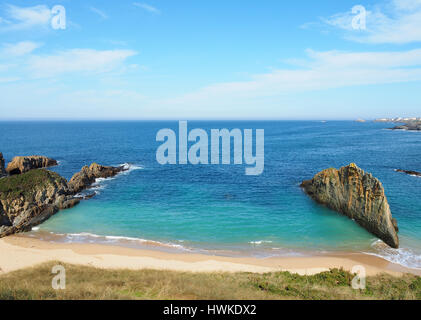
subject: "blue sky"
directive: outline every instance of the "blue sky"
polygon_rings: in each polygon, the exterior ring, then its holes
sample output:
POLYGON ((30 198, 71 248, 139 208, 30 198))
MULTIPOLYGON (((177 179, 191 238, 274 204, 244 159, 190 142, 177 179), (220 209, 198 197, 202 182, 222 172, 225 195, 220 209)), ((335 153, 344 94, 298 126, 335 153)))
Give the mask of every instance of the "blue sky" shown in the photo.
POLYGON ((15 0, 0 2, 0 119, 307 119, 346 119, 403 116, 421 116, 421 0, 322 1, 252 1, 244 0, 214 1, 177 0, 101 1, 88 0, 22 1, 15 0), (59 4, 65 9, 66 29, 54 29, 51 22, 55 15, 50 9, 59 4), (362 5, 367 12, 364 30, 353 29, 352 22, 360 11, 352 13, 352 7, 362 5))

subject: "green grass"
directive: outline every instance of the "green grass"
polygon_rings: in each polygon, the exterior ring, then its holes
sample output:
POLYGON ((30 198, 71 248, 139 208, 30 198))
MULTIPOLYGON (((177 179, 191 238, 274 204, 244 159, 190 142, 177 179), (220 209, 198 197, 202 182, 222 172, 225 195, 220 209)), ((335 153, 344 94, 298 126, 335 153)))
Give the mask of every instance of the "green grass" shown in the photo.
POLYGON ((125 270, 105 270, 66 264, 62 264, 66 270, 66 290, 54 290, 51 286, 51 282, 54 275, 51 273, 52 267, 59 263, 49 263, 40 266, 10 273, 0 276, 0 299, 157 299, 212 299, 221 300, 232 299, 236 300, 285 299, 421 299, 421 278, 413 275, 405 275, 401 277, 394 277, 386 274, 367 278, 367 288, 363 290, 355 290, 351 288, 351 282, 354 276, 347 271, 335 269, 314 276, 301 276, 285 272, 261 274, 245 273, 198 273, 146 270, 135 271, 125 270))
POLYGON ((0 199, 14 198, 20 196, 30 196, 34 190, 45 188, 48 185, 54 183, 66 183, 65 179, 58 174, 54 172, 42 169, 35 169, 19 175, 14 175, 0 179, 0 199))

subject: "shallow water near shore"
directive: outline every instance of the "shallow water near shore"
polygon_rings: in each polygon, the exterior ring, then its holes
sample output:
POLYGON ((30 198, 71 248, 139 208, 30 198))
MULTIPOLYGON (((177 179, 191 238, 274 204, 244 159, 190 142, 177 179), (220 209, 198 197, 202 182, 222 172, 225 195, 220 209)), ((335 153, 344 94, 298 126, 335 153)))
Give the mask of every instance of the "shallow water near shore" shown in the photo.
POLYGON ((248 255, 262 257, 345 251, 364 252, 380 256, 408 267, 421 268, 421 179, 394 171, 398 169, 421 171, 421 133, 416 132, 384 130, 393 125, 385 123, 357 123, 349 121, 287 121, 245 122, 228 121, 202 122, 196 121, 188 122, 189 129, 200 128, 207 130, 224 128, 265 129, 265 170, 261 176, 245 176, 245 166, 209 165, 205 166, 179 165, 161 166, 156 162, 155 153, 160 143, 155 140, 156 133, 163 128, 170 128, 177 132, 178 122, 0 122, 0 149, 8 162, 15 155, 41 154, 57 159, 60 165, 52 169, 68 179, 84 165, 96 162, 106 165, 126 164, 130 170, 113 178, 98 181, 93 190, 98 194, 74 208, 60 212, 29 234, 45 238, 49 233, 60 235, 54 241, 110 243, 136 247, 151 246, 190 252, 207 252, 224 255, 248 255), (399 221, 401 248, 397 250, 387 248, 373 236, 349 219, 316 204, 303 193, 299 186, 302 180, 311 178, 317 172, 329 167, 338 167, 354 162, 383 182, 393 215, 399 221))

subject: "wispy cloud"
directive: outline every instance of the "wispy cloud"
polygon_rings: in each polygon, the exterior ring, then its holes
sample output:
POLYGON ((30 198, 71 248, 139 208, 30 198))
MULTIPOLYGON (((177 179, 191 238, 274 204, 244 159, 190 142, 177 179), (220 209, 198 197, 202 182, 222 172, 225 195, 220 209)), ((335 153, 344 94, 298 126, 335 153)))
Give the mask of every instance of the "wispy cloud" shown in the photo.
POLYGON ((0 17, 0 30, 5 31, 21 30, 26 29, 32 28, 38 26, 46 26, 50 23, 51 13, 50 9, 44 5, 40 5, 29 7, 20 7, 13 5, 8 4, 5 10, 6 17, 0 17))
POLYGON ((133 5, 137 7, 141 8, 149 12, 156 14, 160 14, 161 12, 160 10, 155 7, 145 3, 134 2, 133 5))
POLYGON ((101 73, 111 71, 123 65, 122 62, 128 58, 137 54, 137 52, 130 50, 106 50, 102 51, 91 49, 70 49, 53 55, 37 56, 33 56, 28 61, 28 67, 32 76, 35 77, 50 77, 59 75, 65 73, 72 73, 76 72, 83 73, 101 73))
POLYGON ((400 52, 343 52, 335 51, 319 52, 307 49, 307 58, 301 61, 294 61, 295 68, 275 70, 269 73, 254 75, 249 81, 220 83, 208 86, 197 91, 164 102, 172 105, 189 106, 202 105, 227 106, 233 101, 248 101, 255 98, 259 99, 293 93, 354 86, 374 85, 415 81, 421 81, 421 49, 400 52))
POLYGON ((107 14, 101 10, 95 7, 90 7, 89 9, 94 13, 101 17, 103 20, 104 18, 104 20, 109 18, 107 14))
POLYGON ((345 31, 345 37, 350 40, 365 43, 384 44, 401 44, 417 42, 421 42, 421 0, 390 0, 384 5, 378 5, 368 10, 366 20, 367 25, 366 30, 352 30, 352 21, 355 16, 351 10, 343 13, 338 13, 322 20, 326 24, 345 31))
POLYGON ((29 41, 22 41, 24 42, 20 42, 12 44, 6 43, 8 44, 3 44, 2 48, 0 50, 0 57, 10 58, 15 57, 17 57, 29 54, 33 52, 33 51, 41 46, 41 45, 42 44, 29 41))

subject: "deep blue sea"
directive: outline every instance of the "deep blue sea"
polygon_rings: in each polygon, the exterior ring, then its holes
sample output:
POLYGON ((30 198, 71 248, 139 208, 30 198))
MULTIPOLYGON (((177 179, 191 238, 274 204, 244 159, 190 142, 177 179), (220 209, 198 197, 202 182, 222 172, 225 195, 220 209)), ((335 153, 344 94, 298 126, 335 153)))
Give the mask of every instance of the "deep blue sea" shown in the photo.
POLYGON ((394 124, 383 123, 340 121, 241 121, 188 121, 189 129, 199 128, 206 129, 265 129, 265 169, 261 176, 245 176, 245 165, 159 165, 156 160, 156 151, 161 142, 156 142, 156 134, 160 129, 170 128, 177 132, 178 122, 151 121, 147 122, 86 122, 0 122, 0 150, 8 162, 16 155, 44 155, 57 159, 60 165, 52 169, 68 179, 83 166, 95 162, 105 165, 129 164, 131 170, 112 179, 98 181, 95 186, 96 196, 69 210, 61 211, 29 234, 42 236, 53 233, 68 241, 109 243, 133 246, 155 246, 161 248, 226 255, 236 254, 257 256, 296 255, 337 251, 351 251, 375 254, 407 266, 421 268, 421 178, 394 172, 397 168, 421 171, 421 133, 385 130, 394 124), (399 221, 401 248, 396 250, 386 248, 374 237, 351 220, 316 204, 305 195, 299 186, 302 180, 310 178, 319 171, 329 167, 339 168, 353 162, 383 182, 393 215, 399 221))

